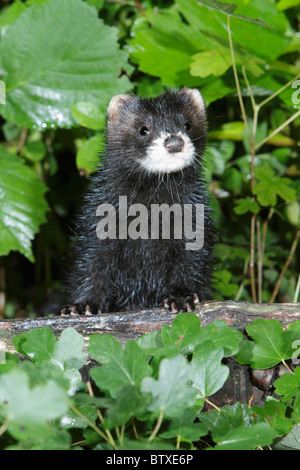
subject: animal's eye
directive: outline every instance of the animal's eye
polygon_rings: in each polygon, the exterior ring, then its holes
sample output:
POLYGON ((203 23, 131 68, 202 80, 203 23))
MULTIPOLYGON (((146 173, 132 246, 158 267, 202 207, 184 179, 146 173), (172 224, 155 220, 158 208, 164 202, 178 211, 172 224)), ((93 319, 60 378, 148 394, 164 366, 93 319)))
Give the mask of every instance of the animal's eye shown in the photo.
POLYGON ((184 127, 186 131, 190 131, 191 129, 191 125, 188 120, 187 122, 186 120, 184 127))
POLYGON ((142 136, 144 136, 148 135, 150 131, 149 132, 149 128, 145 126, 141 126, 139 130, 139 134, 142 136))

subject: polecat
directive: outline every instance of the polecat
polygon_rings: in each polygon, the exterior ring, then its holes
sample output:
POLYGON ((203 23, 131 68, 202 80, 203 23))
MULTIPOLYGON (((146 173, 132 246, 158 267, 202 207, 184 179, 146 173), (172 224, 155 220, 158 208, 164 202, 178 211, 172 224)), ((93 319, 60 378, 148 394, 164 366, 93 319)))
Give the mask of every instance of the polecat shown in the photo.
POLYGON ((90 310, 104 313, 149 308, 167 304, 174 311, 191 309, 196 299, 202 301, 210 297, 212 261, 212 249, 214 242, 214 229, 210 214, 204 181, 201 175, 206 135, 206 115, 204 102, 198 90, 184 88, 178 92, 167 92, 156 98, 142 99, 126 94, 113 97, 109 103, 104 164, 93 176, 80 214, 77 220, 77 239, 72 252, 73 263, 68 280, 68 303, 71 307, 62 309, 62 313, 72 312, 85 313, 90 310), (197 248, 188 243, 194 241, 187 235, 196 233, 197 214, 196 207, 204 210, 204 223, 201 228, 205 243, 197 248), (157 215, 161 208, 166 208, 166 213, 157 215), (185 216, 185 209, 189 207, 193 209, 185 216), (156 210, 156 219, 153 218, 152 209, 156 210))

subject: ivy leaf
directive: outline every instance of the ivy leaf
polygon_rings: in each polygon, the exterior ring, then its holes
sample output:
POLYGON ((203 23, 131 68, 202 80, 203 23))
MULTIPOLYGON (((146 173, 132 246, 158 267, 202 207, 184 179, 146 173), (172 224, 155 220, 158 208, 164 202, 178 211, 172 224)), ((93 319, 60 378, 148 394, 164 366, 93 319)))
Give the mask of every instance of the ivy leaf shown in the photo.
POLYGON ((197 391, 201 398, 209 397, 218 391, 224 384, 229 374, 229 368, 221 363, 225 353, 221 347, 216 347, 212 341, 206 341, 196 347, 193 356, 190 369, 190 377, 193 383, 193 386, 197 391))
POLYGON ((269 424, 271 428, 276 430, 278 436, 281 436, 290 432, 293 427, 293 423, 291 419, 287 418, 285 415, 286 409, 286 405, 272 397, 268 397, 262 408, 261 407, 253 406, 253 412, 256 416, 260 416, 262 420, 263 420, 269 424))
POLYGON ((71 112, 71 105, 80 102, 95 102, 100 105, 106 105, 113 94, 122 93, 130 89, 131 85, 125 76, 118 78, 122 67, 127 68, 127 54, 119 49, 117 41, 117 29, 106 25, 98 16, 97 10, 82 2, 73 3, 67 0, 54 0, 49 2, 27 8, 13 23, 2 38, 0 46, 0 68, 3 72, 3 79, 6 85, 6 105, 1 107, 1 113, 8 120, 27 127, 35 126, 41 129, 49 127, 70 127, 76 124, 71 112))
POLYGON ((277 435, 277 433, 273 430, 270 427, 267 423, 258 423, 248 428, 243 425, 230 430, 220 439, 217 442, 217 446, 214 447, 215 450, 249 450, 253 449, 258 446, 265 446, 271 444, 277 435))
POLYGON ((61 369, 65 371, 69 369, 79 369, 83 366, 86 361, 88 357, 87 353, 83 353, 82 351, 84 343, 84 339, 82 335, 77 332, 74 328, 68 327, 63 330, 61 334, 60 338, 55 345, 51 360, 53 363, 58 365, 61 369))
POLYGON ((14 336, 12 340, 14 345, 19 353, 25 355, 29 357, 36 363, 41 363, 46 360, 50 360, 54 350, 57 340, 49 327, 44 327, 40 329, 34 329, 30 330, 26 333, 14 336))
POLYGON ((110 424, 113 424, 113 426, 117 426, 125 424, 133 416, 138 418, 146 412, 147 407, 151 401, 151 397, 144 394, 140 392, 140 387, 135 385, 127 384, 117 391, 115 403, 110 406, 108 410, 106 415, 108 419, 110 424))
POLYGON ((284 331, 281 324, 276 320, 257 319, 250 325, 246 329, 248 334, 254 341, 249 341, 245 340, 240 343, 240 349, 237 355, 237 360, 242 364, 250 364, 252 368, 261 369, 272 367, 284 360, 292 358, 294 353, 293 343, 300 337, 300 320, 293 323, 284 331))
POLYGON ((179 440, 194 441, 198 441, 200 437, 206 435, 208 432, 208 427, 205 423, 195 422, 195 413, 193 409, 187 409, 178 417, 171 420, 168 430, 160 434, 161 437, 167 439, 176 437, 179 440))
POLYGON ((224 320, 217 320, 213 322, 202 328, 201 333, 201 340, 204 341, 208 340, 212 342, 215 346, 215 348, 219 347, 223 349, 224 358, 225 357, 235 354, 239 348, 239 344, 243 337, 242 333, 237 330, 237 329, 229 327, 224 320))
POLYGON ((262 167, 255 167, 255 177, 259 180, 253 188, 253 193, 257 195, 258 200, 262 206, 275 206, 277 202, 277 196, 279 196, 283 199, 289 202, 294 202, 296 195, 295 189, 290 186, 291 182, 290 179, 275 175, 274 171, 269 165, 265 163, 262 167))
POLYGON ((106 334, 104 335, 91 335, 90 340, 89 352, 102 366, 93 368, 90 373, 99 388, 110 392, 111 396, 115 398, 118 391, 124 384, 139 385, 144 377, 150 375, 152 369, 148 364, 146 352, 142 349, 133 341, 128 341, 123 349, 120 343, 110 335, 106 334))
POLYGON ((288 400, 296 395, 300 390, 300 367, 297 367, 294 372, 294 374, 289 374, 287 373, 285 374, 274 382, 274 385, 276 390, 276 394, 281 395, 283 395, 283 400, 288 400))
POLYGON ((207 413, 200 413, 201 421, 207 424, 211 431, 213 440, 218 444, 213 449, 220 450, 249 450, 259 446, 269 445, 277 435, 275 431, 271 429, 267 423, 257 423, 252 414, 252 410, 246 405, 237 402, 235 405, 225 406, 218 410, 213 410, 207 413))
POLYGON ((68 397, 65 391, 57 385, 54 381, 50 380, 45 384, 39 385, 33 388, 29 387, 29 379, 26 373, 21 370, 11 370, 8 374, 3 374, 0 378, 0 411, 1 415, 6 417, 11 421, 24 426, 28 423, 44 423, 48 420, 57 418, 66 412, 68 408, 68 397))
POLYGON ((300 450, 300 423, 297 423, 294 427, 292 431, 281 439, 280 441, 275 444, 275 449, 282 450, 300 450))
POLYGON ((1 175, 0 188, 0 230, 1 234, 0 245, 0 255, 6 255, 11 251, 18 251, 27 257, 30 261, 34 261, 31 244, 35 234, 36 234, 40 225, 46 221, 46 213, 49 209, 48 205, 44 197, 47 188, 40 180, 33 169, 23 163, 21 159, 17 156, 8 152, 3 146, 0 146, 0 171, 1 175))
POLYGON ((193 313, 184 313, 176 316, 172 324, 172 326, 166 325, 162 328, 161 333, 161 338, 164 344, 165 348, 169 347, 173 347, 180 351, 184 354, 190 352, 195 345, 199 343, 199 339, 201 336, 201 326, 200 319, 193 313))
POLYGON ((182 413, 184 409, 194 405, 196 398, 196 390, 189 385, 188 384, 190 377, 190 367, 186 360, 181 354, 171 359, 163 359, 160 364, 158 377, 157 381, 151 377, 146 377, 143 379, 141 389, 142 393, 152 393, 153 399, 148 408, 149 410, 158 413, 163 412, 166 417, 178 417, 182 413))

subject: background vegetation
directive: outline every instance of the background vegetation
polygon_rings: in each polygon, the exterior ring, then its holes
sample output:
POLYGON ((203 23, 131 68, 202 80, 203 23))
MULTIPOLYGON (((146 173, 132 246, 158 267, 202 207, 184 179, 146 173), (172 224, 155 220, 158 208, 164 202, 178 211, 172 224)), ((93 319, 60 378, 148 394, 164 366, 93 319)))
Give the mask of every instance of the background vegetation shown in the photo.
POLYGON ((10 316, 34 313, 59 283, 61 272, 66 268, 64 258, 71 235, 71 221, 87 182, 87 177, 99 162, 99 152, 103 145, 107 104, 113 94, 130 92, 149 97, 157 95, 166 89, 186 86, 200 88, 208 108, 209 134, 205 157, 206 173, 219 232, 214 298, 262 301, 297 301, 299 290, 299 257, 297 253, 300 207, 299 201, 300 83, 300 23, 299 0, 234 0, 229 4, 208 0, 144 0, 140 1, 68 0, 3 0, 0 11, 0 77, 2 84, 0 95, 1 132, 0 137, 0 264, 1 315, 10 316))

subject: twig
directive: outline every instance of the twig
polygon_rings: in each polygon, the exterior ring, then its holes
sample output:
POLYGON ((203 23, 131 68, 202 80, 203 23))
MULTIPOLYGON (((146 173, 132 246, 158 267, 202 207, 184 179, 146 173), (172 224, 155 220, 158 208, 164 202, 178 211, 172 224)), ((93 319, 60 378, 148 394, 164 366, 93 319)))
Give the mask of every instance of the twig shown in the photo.
POLYGON ((257 247, 258 259, 257 263, 258 275, 258 303, 262 303, 262 272, 263 262, 262 255, 261 242, 261 238, 260 221, 256 220, 257 236, 257 247))
POLYGON ((259 109, 263 107, 263 106, 274 98, 278 95, 294 82, 296 80, 299 78, 300 78, 300 74, 297 75, 297 76, 292 79, 278 90, 271 95, 263 101, 257 105, 259 108, 259 109))
POLYGON ((273 137, 279 132, 286 127, 294 120, 299 116, 300 116, 300 110, 299 110, 281 125, 274 130, 274 131, 265 138, 262 141, 255 145, 255 150, 259 149, 264 144, 273 137))
POLYGON ((297 303, 298 295, 299 295, 300 285, 300 275, 299 273, 297 285, 296 286, 295 293, 293 301, 295 303, 297 303))
POLYGON ((288 267, 292 259, 297 246, 300 235, 300 230, 299 230, 296 235, 291 247, 289 255, 281 272, 277 281, 273 292, 270 301, 270 303, 274 302, 275 297, 276 298, 281 282, 286 270, 288 267))
POLYGON ((253 214, 251 218, 251 231, 250 252, 250 259, 249 268, 250 272, 251 288, 252 299, 255 303, 257 302, 257 298, 255 284, 255 276, 254 269, 255 261, 254 263, 255 253, 255 222, 256 214, 253 214))
POLYGON ((239 81, 236 65, 235 60, 233 45, 232 41, 230 25, 230 15, 227 15, 227 29, 228 35, 231 54, 233 71, 237 90, 238 97, 242 114, 243 119, 248 136, 249 140, 250 143, 251 141, 251 136, 246 115, 242 96, 239 81))
MULTIPOLYGON (((113 448, 117 449, 117 447, 113 438, 109 430, 106 426, 104 420, 104 418, 99 408, 97 406, 96 408, 96 412, 100 421, 101 425, 103 426, 108 439, 108 441, 112 446, 113 448)), ((94 397, 94 395, 91 384, 88 380, 87 385, 87 387, 89 395, 92 397, 94 397)))
POLYGON ((21 153, 21 151, 23 148, 27 139, 28 132, 28 128, 24 127, 23 126, 21 133, 20 139, 18 145, 16 153, 19 154, 21 153))
POLYGON ((163 408, 160 412, 158 420, 154 429, 149 438, 150 443, 153 440, 157 433, 161 425, 163 418, 164 412, 163 408))

